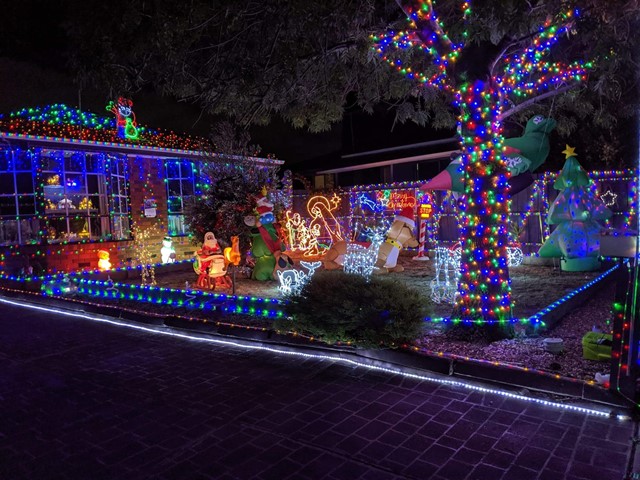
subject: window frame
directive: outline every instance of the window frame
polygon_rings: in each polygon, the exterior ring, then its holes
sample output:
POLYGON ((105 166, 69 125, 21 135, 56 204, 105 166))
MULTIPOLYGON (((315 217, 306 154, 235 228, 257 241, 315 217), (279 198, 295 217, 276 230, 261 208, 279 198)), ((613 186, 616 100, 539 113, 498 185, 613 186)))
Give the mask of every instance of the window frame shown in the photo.
POLYGON ((8 220, 15 221, 10 238, 5 239, 4 231, 0 231, 0 246, 46 245, 60 245, 72 243, 93 243, 131 240, 131 196, 129 180, 130 170, 128 154, 123 153, 67 148, 12 144, 0 147, 0 153, 6 160, 0 172, 4 175, 9 174, 13 180, 13 192, 0 193, 0 199, 13 198, 4 207, 8 213, 0 213, 0 226, 5 228, 8 220), (19 192, 18 174, 28 174, 31 179, 32 190, 27 192, 19 192), (18 168, 17 155, 28 155, 31 169, 18 168), (55 239, 49 238, 48 234, 54 222, 60 230, 55 239), (26 237, 22 220, 31 220, 30 235, 26 237), (47 185, 47 177, 59 175, 57 185, 47 185), (32 204, 35 213, 24 214, 20 211, 32 204), (20 201, 25 195, 33 198, 31 202, 20 201), (78 225, 84 221, 81 231, 78 225), (62 204, 56 203, 64 199, 62 204))
POLYGON ((200 162, 182 158, 172 158, 164 161, 166 190, 167 198, 167 235, 171 237, 182 237, 191 235, 185 223, 185 201, 203 194, 199 186, 202 178, 200 162), (171 186, 172 182, 178 182, 179 188, 179 195, 172 194, 171 186), (178 175, 173 177, 170 173, 170 164, 177 164, 178 175), (178 198, 181 206, 178 210, 172 209, 172 199, 178 198), (190 163, 190 175, 183 174, 183 164, 190 163), (185 188, 185 183, 189 183, 192 194, 184 194, 185 188))
POLYGON ((38 154, 30 149, 11 146, 7 146, 1 149, 3 155, 7 155, 7 170, 0 170, 3 175, 11 176, 13 183, 13 193, 0 193, 0 198, 12 198, 14 210, 11 214, 0 214, 0 226, 2 230, 0 237, 0 245, 8 246, 13 245, 32 245, 41 243, 43 239, 43 225, 42 208, 39 200, 38 189, 39 180, 38 175, 38 169, 40 165, 38 154), (31 177, 32 192, 18 192, 18 174, 26 174, 31 177), (28 155, 31 166, 29 170, 17 169, 16 155, 28 155), (23 214, 20 199, 25 196, 32 197, 33 213, 23 214), (5 229, 10 222, 15 222, 16 241, 5 240, 5 229), (29 228, 33 233, 35 225, 36 230, 35 237, 25 241, 26 231, 25 222, 32 222, 29 228))

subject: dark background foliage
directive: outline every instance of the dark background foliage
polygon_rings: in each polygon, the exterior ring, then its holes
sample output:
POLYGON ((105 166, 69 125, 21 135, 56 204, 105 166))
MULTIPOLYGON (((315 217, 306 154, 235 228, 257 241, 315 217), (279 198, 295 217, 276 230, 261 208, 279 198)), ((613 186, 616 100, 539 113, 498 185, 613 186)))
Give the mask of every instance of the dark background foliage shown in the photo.
MULTIPOLYGON (((353 121, 366 124, 368 133, 382 146, 403 129, 402 122, 414 122, 425 129, 407 129, 414 137, 398 135, 397 142, 420 141, 433 137, 433 129, 452 129, 455 120, 447 99, 428 88, 418 88, 379 60, 371 48, 370 35, 406 25, 398 2, 387 0, 329 0, 321 2, 294 0, 230 1, 115 0, 108 2, 93 0, 27 0, 5 4, 0 29, 0 65, 5 104, 13 108, 34 103, 50 90, 49 104, 64 98, 83 102, 99 112, 108 99, 120 94, 133 95, 139 112, 159 126, 185 130, 196 124, 197 131, 208 132, 210 123, 226 118, 251 132, 263 146, 293 164, 359 148, 376 148, 376 143, 353 139, 353 121), (324 133, 309 137, 289 127, 324 133), (373 122, 363 119, 362 112, 374 114, 373 122)), ((584 0, 569 2, 562 0, 497 0, 472 2, 473 16, 462 22, 457 0, 443 0, 436 3, 441 20, 454 38, 467 28, 471 41, 457 70, 459 74, 476 77, 486 73, 490 59, 505 43, 526 37, 545 19, 574 4, 583 11, 569 38, 564 38, 553 52, 555 60, 594 59, 595 66, 586 85, 532 107, 508 119, 506 135, 518 135, 526 120, 534 113, 552 114, 559 122, 554 145, 575 144, 585 168, 603 168, 634 164, 637 150, 637 129, 634 116, 638 110, 638 0, 584 0)), ((552 162, 546 168, 558 169, 552 162)))

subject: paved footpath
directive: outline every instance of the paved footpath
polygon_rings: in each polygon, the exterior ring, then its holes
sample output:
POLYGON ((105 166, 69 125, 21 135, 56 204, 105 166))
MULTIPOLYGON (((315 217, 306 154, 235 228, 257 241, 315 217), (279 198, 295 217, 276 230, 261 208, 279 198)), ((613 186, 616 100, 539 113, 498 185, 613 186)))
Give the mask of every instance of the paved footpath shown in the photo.
POLYGON ((404 479, 503 480, 622 479, 630 452, 633 423, 575 413, 457 387, 450 387, 317 359, 302 359, 280 354, 218 346, 137 331, 53 314, 0 305, 0 479, 118 479, 275 479, 404 479))

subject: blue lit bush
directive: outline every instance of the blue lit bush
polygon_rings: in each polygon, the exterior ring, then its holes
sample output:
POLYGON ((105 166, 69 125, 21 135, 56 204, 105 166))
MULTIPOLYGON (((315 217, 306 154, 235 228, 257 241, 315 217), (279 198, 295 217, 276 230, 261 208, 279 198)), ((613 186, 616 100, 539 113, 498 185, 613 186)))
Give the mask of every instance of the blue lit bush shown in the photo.
POLYGON ((351 343, 359 347, 370 348, 398 347, 402 344, 409 343, 421 335, 424 319, 428 312, 429 305, 421 293, 392 278, 373 277, 368 281, 360 276, 334 271, 316 273, 297 295, 293 295, 288 298, 289 302, 285 307, 285 314, 291 320, 278 320, 275 327, 281 330, 290 330, 311 336, 328 343, 351 343))

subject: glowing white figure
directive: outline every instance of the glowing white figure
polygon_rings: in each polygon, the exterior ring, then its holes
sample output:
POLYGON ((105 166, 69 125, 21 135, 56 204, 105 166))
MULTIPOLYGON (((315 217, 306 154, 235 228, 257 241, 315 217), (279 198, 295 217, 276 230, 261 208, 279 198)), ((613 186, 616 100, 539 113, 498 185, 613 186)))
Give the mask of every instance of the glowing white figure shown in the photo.
POLYGON ((299 263, 309 271, 307 273, 302 270, 288 269, 290 270, 278 270, 277 274, 280 284, 278 288, 284 295, 294 294, 298 294, 314 273, 316 269, 322 265, 322 262, 310 262, 302 261, 299 263))
POLYGON ((522 250, 518 247, 507 247, 508 259, 508 267, 515 267, 521 265, 523 261, 524 256, 522 250))
POLYGON ((458 281, 460 274, 460 270, 461 248, 450 249, 442 247, 435 247, 435 278, 430 282, 431 290, 431 299, 436 303, 454 303, 457 292, 458 281))
POLYGON ((344 272, 363 276, 365 278, 370 278, 373 271, 376 260, 378 256, 378 250, 384 238, 383 234, 376 232, 373 236, 371 245, 367 249, 358 244, 347 244, 347 252, 344 256, 343 265, 344 272))
POLYGON ((315 272, 315 270, 321 266, 322 262, 318 261, 314 262, 300 261, 300 264, 308 270, 307 276, 310 278, 315 272))
POLYGON ((172 244, 172 239, 169 237, 164 237, 162 243, 162 247, 160 251, 161 255, 162 263, 171 263, 175 262, 176 258, 176 254, 175 249, 172 244))

